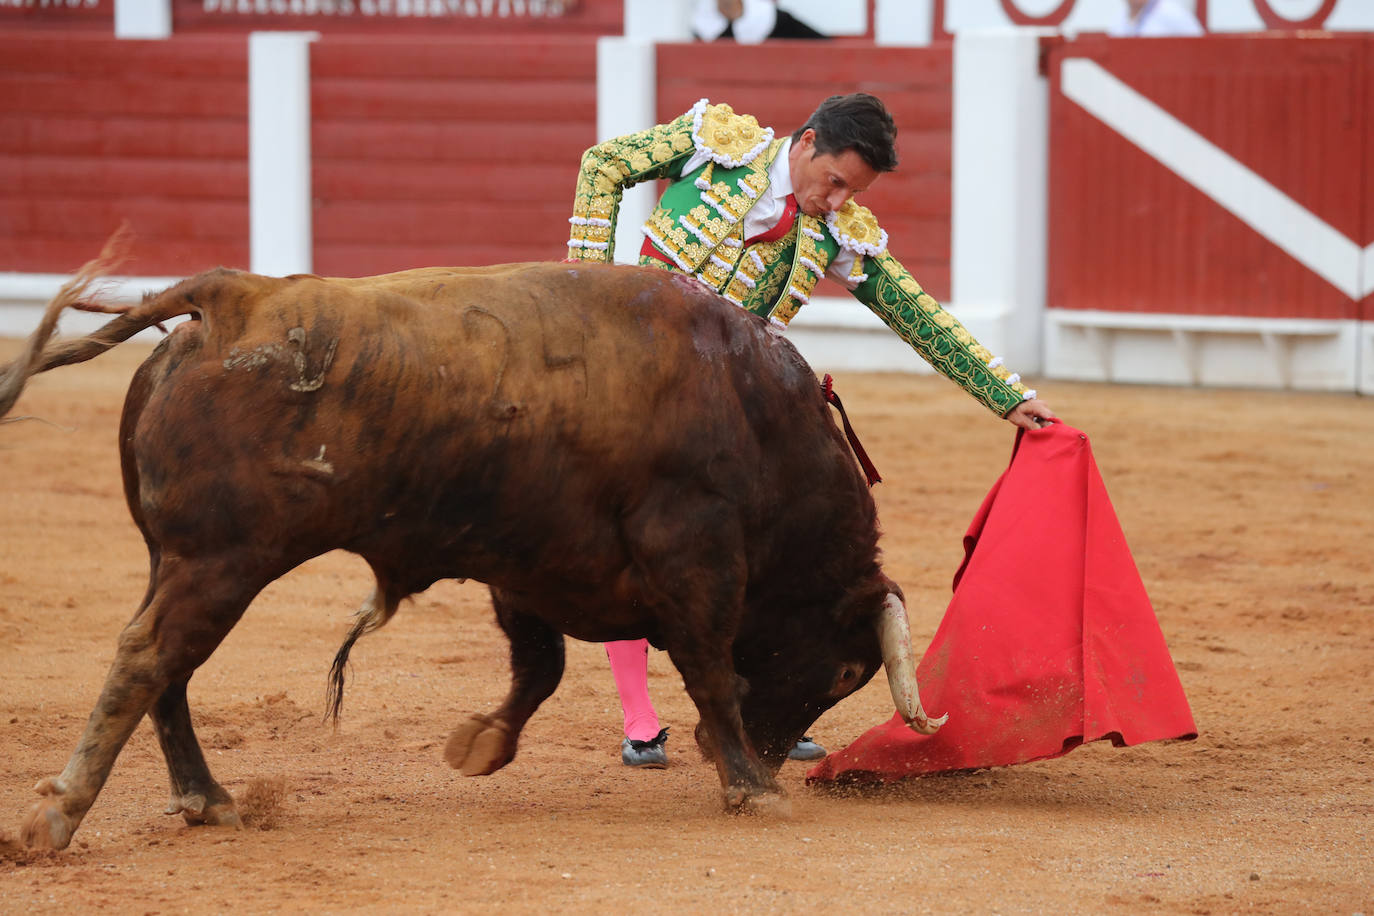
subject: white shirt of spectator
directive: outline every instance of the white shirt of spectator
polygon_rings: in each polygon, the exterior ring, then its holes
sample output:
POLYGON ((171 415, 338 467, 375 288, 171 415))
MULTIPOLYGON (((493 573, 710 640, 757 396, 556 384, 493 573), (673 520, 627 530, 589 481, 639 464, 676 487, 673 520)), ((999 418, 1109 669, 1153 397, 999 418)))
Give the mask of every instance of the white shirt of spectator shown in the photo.
MULTIPOLYGON (((743 0, 743 11, 741 16, 733 21, 733 39, 742 44, 760 44, 772 33, 776 23, 777 9, 773 0, 743 0)), ((731 22, 718 11, 716 0, 695 0, 692 16, 692 32, 703 41, 712 41, 720 37, 731 22)))
POLYGON ((1194 15, 1175 0, 1150 0, 1142 9, 1138 17, 1132 20, 1129 9, 1125 10, 1108 34, 1115 37, 1190 37, 1203 35, 1204 31, 1194 15))

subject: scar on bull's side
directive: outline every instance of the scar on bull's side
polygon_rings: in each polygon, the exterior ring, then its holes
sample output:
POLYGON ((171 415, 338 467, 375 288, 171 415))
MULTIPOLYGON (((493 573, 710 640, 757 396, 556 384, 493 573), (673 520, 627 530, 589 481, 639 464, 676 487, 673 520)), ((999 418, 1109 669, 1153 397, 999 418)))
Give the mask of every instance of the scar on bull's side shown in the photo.
POLYGON ((287 340, 298 348, 294 356, 294 363, 299 374, 299 379, 290 385, 291 390, 302 392, 310 392, 318 390, 323 384, 328 370, 333 361, 339 342, 339 337, 332 338, 328 343, 325 354, 316 372, 311 377, 307 377, 308 349, 308 339, 306 330, 302 327, 290 328, 287 334, 287 340))
POLYGON ((318 453, 312 458, 281 457, 272 461, 269 467, 272 474, 285 477, 301 477, 321 483, 333 483, 336 479, 335 465, 325 458, 327 445, 321 444, 318 453))
MULTIPOLYGON (((569 329, 570 333, 560 333, 550 326, 550 310, 540 308, 538 312, 544 363, 546 369, 555 370, 579 369, 581 377, 581 393, 585 398, 587 385, 587 369, 585 355, 585 341, 582 329, 573 324, 569 329), (554 344, 561 344, 556 353, 554 344)), ((556 316, 562 313, 552 313, 556 316)))
POLYGON ((287 332, 287 343, 295 346, 295 351, 286 356, 283 345, 277 343, 263 344, 246 351, 234 347, 223 361, 224 369, 256 369, 261 368, 284 356, 289 360, 297 375, 297 380, 287 385, 291 390, 306 393, 319 390, 323 386, 325 377, 335 357, 339 341, 337 337, 330 339, 318 368, 309 366, 309 341, 306 330, 302 327, 294 327, 287 332))
POLYGON ((246 351, 234 346, 222 363, 223 367, 227 370, 242 369, 258 369, 268 364, 280 352, 281 346, 275 343, 258 346, 246 351))
POLYGON ((308 473, 308 475, 323 478, 331 478, 334 473, 334 465, 325 459, 326 446, 322 444, 317 456, 311 459, 305 459, 301 463, 308 473))
POLYGON ((510 356, 510 330, 502 319, 487 309, 477 306, 471 306, 463 311, 462 324, 470 340, 476 337, 480 318, 487 318, 500 328, 501 340, 500 356, 487 407, 488 413, 493 419, 504 420, 511 420, 520 415, 523 411, 520 405, 505 398, 502 391, 502 387, 510 356))

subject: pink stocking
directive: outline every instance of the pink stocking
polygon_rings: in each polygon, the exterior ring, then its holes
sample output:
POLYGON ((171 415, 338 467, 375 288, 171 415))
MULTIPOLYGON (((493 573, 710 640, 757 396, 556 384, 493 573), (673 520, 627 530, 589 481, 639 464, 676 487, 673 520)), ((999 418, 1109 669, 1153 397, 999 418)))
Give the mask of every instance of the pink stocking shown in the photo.
POLYGON ((660 729, 658 718, 649 696, 647 680, 647 660, 648 644, 646 639, 605 642, 605 647, 623 710, 625 736, 633 740, 646 741, 656 737, 660 729))

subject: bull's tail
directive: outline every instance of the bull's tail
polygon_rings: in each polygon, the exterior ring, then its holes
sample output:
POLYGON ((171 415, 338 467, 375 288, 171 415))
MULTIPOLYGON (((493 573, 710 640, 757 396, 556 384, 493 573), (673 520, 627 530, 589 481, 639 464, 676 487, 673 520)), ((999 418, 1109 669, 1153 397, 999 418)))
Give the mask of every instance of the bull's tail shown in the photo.
POLYGON ((144 330, 189 310, 185 303, 176 303, 169 297, 153 297, 134 307, 104 306, 94 300, 94 291, 99 281, 113 272, 125 260, 132 236, 126 227, 122 227, 107 242, 98 257, 88 262, 64 285, 46 307, 43 316, 18 357, 7 366, 0 367, 0 417, 5 416, 20 396, 32 376, 65 365, 89 360, 144 330), (52 341, 61 313, 68 308, 118 314, 114 319, 92 334, 82 338, 52 341))
POLYGON ((380 577, 377 586, 355 614, 353 623, 331 666, 328 678, 325 718, 332 720, 336 727, 341 711, 348 659, 353 646, 359 638, 384 626, 397 611, 401 597, 383 586, 380 577))

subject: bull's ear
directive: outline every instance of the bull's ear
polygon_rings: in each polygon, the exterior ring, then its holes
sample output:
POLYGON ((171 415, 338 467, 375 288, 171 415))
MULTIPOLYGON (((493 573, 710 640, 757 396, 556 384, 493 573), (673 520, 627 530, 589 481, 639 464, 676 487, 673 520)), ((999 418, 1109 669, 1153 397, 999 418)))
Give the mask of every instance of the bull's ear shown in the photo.
POLYGON ((905 606, 905 596, 903 591, 899 584, 884 574, 880 573, 882 582, 883 598, 885 599, 886 594, 895 594, 902 602, 905 606))

